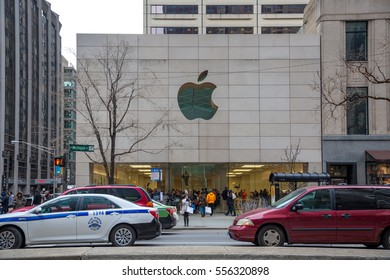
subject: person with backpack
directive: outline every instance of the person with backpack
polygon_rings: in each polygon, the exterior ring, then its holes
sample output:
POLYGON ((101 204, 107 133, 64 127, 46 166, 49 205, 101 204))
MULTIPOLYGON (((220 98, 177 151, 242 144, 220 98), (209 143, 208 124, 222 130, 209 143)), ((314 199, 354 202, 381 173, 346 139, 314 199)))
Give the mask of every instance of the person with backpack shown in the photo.
POLYGON ((1 194, 1 199, 0 197, 1 205, 0 214, 4 214, 8 213, 9 205, 9 198, 6 192, 7 191, 2 191, 1 194))
POLYGON ((229 189, 227 196, 227 203, 228 209, 226 213, 225 214, 227 217, 230 213, 232 216, 236 216, 235 205, 235 199, 236 197, 234 193, 230 190, 229 189))

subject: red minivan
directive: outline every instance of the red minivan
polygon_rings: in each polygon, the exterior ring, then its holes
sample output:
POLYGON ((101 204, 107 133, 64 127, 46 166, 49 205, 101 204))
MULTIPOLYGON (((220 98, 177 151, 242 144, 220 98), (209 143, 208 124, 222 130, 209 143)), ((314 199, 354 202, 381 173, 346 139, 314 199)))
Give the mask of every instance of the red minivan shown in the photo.
POLYGON ((363 244, 369 247, 377 247, 381 245, 386 249, 390 249, 390 187, 386 186, 314 186, 297 189, 276 202, 268 208, 261 208, 248 212, 236 217, 228 232, 230 237, 235 240, 252 242, 260 246, 282 246, 286 243, 306 243, 319 244, 323 243, 332 244, 342 243, 347 244, 363 244))

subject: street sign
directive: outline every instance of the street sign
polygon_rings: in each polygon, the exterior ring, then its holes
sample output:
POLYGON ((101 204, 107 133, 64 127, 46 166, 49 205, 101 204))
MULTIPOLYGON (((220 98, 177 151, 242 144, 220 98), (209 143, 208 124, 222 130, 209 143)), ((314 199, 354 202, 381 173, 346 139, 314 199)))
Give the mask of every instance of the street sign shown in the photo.
POLYGON ((36 184, 54 184, 57 180, 57 184, 61 184, 62 183, 62 179, 58 178, 57 179, 51 178, 47 179, 33 179, 33 183, 36 184))
POLYGON ((70 144, 70 152, 80 151, 83 152, 94 152, 94 146, 92 145, 82 145, 70 144))

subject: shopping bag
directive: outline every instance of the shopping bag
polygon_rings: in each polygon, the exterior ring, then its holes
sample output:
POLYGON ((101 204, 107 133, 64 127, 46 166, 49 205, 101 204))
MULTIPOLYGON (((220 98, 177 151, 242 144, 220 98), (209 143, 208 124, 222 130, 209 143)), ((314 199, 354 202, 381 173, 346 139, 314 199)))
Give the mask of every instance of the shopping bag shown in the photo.
POLYGON ((192 214, 193 214, 194 210, 193 212, 194 209, 191 207, 187 207, 186 212, 192 214))
POLYGON ((211 212, 212 214, 211 207, 206 206, 205 209, 205 213, 207 214, 211 214, 211 212))

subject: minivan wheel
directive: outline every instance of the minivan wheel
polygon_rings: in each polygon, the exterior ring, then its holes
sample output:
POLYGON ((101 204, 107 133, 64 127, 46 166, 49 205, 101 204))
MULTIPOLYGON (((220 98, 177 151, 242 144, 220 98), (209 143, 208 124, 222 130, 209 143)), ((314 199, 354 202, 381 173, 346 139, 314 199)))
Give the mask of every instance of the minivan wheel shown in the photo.
POLYGON ((390 229, 388 229, 384 234, 382 238, 382 244, 385 249, 390 249, 390 229))
POLYGON ((270 225, 263 227, 259 232, 257 236, 257 243, 261 246, 283 246, 285 242, 285 235, 282 229, 279 227, 275 225, 270 225))
POLYGON ((20 232, 16 229, 12 227, 7 227, 0 230, 0 248, 1 250, 8 249, 18 249, 22 247, 23 239, 23 238, 20 232))
POLYGON ((110 235, 110 242, 115 246, 129 246, 133 245, 136 239, 136 234, 134 230, 131 226, 127 225, 117 225, 112 231, 110 235))

